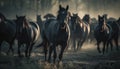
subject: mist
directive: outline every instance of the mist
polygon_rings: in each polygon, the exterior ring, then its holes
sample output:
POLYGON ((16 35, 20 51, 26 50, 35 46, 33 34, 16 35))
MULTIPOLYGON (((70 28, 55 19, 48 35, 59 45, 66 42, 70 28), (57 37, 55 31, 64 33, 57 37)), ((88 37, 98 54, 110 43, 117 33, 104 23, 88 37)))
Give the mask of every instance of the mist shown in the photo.
POLYGON ((0 12, 2 12, 6 17, 10 19, 14 19, 16 15, 25 15, 30 19, 34 21, 36 20, 36 15, 41 15, 43 16, 48 13, 53 13, 51 14, 57 15, 58 7, 59 9, 59 4, 60 4, 65 7, 67 6, 65 5, 69 5, 69 11, 72 13, 78 13, 81 18, 86 14, 90 14, 91 17, 97 17, 98 15, 107 14, 108 14, 109 17, 113 17, 117 18, 120 17, 120 12, 119 14, 120 10, 120 5, 119 7, 120 0, 0 0, 0 12))

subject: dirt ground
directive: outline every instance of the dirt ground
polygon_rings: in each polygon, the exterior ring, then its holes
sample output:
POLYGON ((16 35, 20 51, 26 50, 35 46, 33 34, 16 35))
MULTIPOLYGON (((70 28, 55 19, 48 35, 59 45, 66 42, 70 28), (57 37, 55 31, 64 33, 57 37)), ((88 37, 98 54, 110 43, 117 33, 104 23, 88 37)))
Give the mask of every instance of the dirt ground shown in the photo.
MULTIPOLYGON (((64 54, 62 62, 60 64, 56 63, 55 66, 53 63, 49 64, 45 62, 44 61, 44 54, 42 52, 42 48, 35 49, 35 48, 33 49, 32 56, 29 58, 24 57, 20 58, 18 56, 16 52, 13 56, 12 54, 6 55, 6 52, 8 47, 5 43, 3 46, 5 47, 1 49, 5 50, 0 54, 0 69, 120 69, 120 51, 116 51, 114 46, 113 52, 112 50, 111 52, 109 49, 109 53, 106 53, 103 55, 97 52, 96 46, 95 43, 84 43, 84 44, 81 50, 74 52, 76 51, 66 51, 64 54)), ((24 50, 24 49, 25 48, 21 49, 24 50)), ((18 50, 14 51, 17 52, 17 51, 18 50)))

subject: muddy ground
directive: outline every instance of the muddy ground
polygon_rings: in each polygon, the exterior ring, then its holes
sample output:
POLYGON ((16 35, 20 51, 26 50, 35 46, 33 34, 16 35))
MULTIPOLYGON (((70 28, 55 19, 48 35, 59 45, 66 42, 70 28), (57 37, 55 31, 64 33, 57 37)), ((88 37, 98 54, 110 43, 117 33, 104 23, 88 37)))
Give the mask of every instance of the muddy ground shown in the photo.
MULTIPOLYGON (((11 53, 8 55, 6 55, 6 51, 7 51, 9 46, 7 44, 3 43, 2 47, 2 51, 0 55, 0 69, 120 69, 120 51, 116 51, 114 46, 113 52, 112 50, 111 52, 109 49, 109 53, 106 53, 103 55, 97 52, 96 46, 95 43, 84 43, 84 44, 81 50, 77 51, 77 52, 70 50, 69 51, 67 50, 64 54, 63 58, 63 62, 59 63, 61 64, 56 63, 55 66, 53 63, 49 64, 45 62, 44 61, 44 54, 42 52, 42 48, 37 48, 37 49, 35 48, 33 49, 32 56, 29 58, 24 57, 20 58, 18 57, 17 53, 17 49, 16 45, 15 48, 14 46, 15 52, 13 56, 11 53)), ((24 46, 22 50, 23 52, 24 50, 24 46)), ((59 51, 58 52, 59 54, 59 51)))

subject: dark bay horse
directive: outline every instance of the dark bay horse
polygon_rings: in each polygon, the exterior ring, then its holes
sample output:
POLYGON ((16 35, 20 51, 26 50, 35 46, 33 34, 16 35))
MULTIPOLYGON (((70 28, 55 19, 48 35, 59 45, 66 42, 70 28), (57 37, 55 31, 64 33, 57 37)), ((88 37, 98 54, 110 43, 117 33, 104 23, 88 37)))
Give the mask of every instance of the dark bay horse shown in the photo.
POLYGON ((71 22, 69 24, 71 32, 71 38, 73 41, 74 50, 77 50, 82 47, 82 46, 88 35, 90 31, 90 29, 89 25, 83 22, 78 15, 79 14, 73 14, 73 16, 71 16, 71 22))
MULTIPOLYGON (((94 31, 94 36, 97 42, 97 49, 100 54, 101 52, 99 45, 102 41, 103 43, 103 50, 102 48, 103 55, 105 51, 105 47, 111 35, 112 31, 112 29, 110 25, 106 23, 106 20, 104 15, 102 16, 98 15, 98 23, 95 28, 94 31)), ((112 42, 110 41, 109 41, 110 43, 112 42)))
POLYGON ((20 17, 16 16, 17 18, 16 22, 17 26, 17 32, 18 36, 17 34, 18 46, 18 52, 19 56, 21 56, 20 49, 20 48, 22 44, 26 44, 25 55, 26 57, 30 57, 32 48, 33 46, 36 42, 37 41, 40 34, 40 29, 37 23, 29 22, 27 20, 25 16, 18 16, 20 17))
POLYGON ((59 9, 57 17, 57 19, 51 19, 47 20, 44 24, 43 22, 42 36, 44 48, 45 54, 45 60, 46 62, 47 54, 47 50, 49 46, 49 51, 48 62, 52 61, 51 60, 51 55, 53 51, 53 62, 55 63, 57 57, 57 53, 56 48, 59 44, 60 46, 61 51, 60 49, 59 60, 59 62, 62 60, 63 54, 64 51, 67 46, 68 40, 70 33, 69 27, 67 23, 68 23, 67 19, 68 11, 69 6, 68 6, 65 8, 60 5, 59 4, 59 9))
POLYGON ((86 42, 92 42, 93 32, 93 28, 92 19, 91 19, 89 14, 85 14, 82 19, 84 23, 88 24, 86 25, 90 28, 89 32, 90 31, 87 38, 86 42))
POLYGON ((6 19, 4 15, 1 13, 0 14, 0 51, 1 49, 1 45, 3 41, 5 41, 9 43, 10 45, 8 52, 11 50, 13 53, 13 49, 12 46, 14 42, 16 35, 16 25, 14 21, 6 19))

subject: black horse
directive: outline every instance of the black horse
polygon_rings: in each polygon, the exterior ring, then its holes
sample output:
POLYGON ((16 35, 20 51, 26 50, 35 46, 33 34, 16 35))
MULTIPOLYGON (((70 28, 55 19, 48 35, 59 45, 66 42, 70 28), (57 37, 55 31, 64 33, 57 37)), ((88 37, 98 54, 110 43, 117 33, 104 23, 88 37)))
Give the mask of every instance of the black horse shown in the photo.
POLYGON ((9 43, 10 45, 8 52, 11 50, 13 54, 13 50, 12 46, 14 42, 16 35, 16 25, 14 21, 12 20, 5 19, 7 18, 1 13, 0 14, 0 51, 1 49, 1 45, 3 41, 5 41, 9 43))
POLYGON ((20 17, 16 16, 17 18, 16 22, 17 26, 17 32, 18 36, 17 34, 18 46, 18 52, 19 56, 21 56, 20 49, 20 48, 22 44, 26 44, 25 55, 26 57, 30 57, 32 48, 34 44, 35 44, 38 39, 40 32, 40 31, 39 27, 37 23, 29 22, 27 21, 25 16, 18 16, 20 17))
POLYGON ((59 7, 58 16, 57 14, 57 19, 50 19, 48 20, 44 23, 43 24, 42 34, 43 42, 42 44, 44 45, 45 57, 45 62, 47 57, 47 51, 49 46, 49 53, 48 62, 50 62, 51 60, 51 56, 52 52, 54 52, 53 57, 54 60, 53 61, 55 63, 57 56, 56 48, 59 44, 61 47, 59 48, 61 48, 59 56, 59 61, 61 61, 63 56, 63 53, 66 47, 67 47, 68 39, 70 34, 69 27, 67 23, 68 23, 67 17, 68 13, 68 10, 69 6, 68 6, 65 8, 60 5, 59 7))
MULTIPOLYGON (((116 50, 119 50, 118 45, 119 47, 118 42, 119 38, 119 34, 120 28, 119 27, 118 20, 116 21, 115 19, 114 21, 110 20, 107 19, 107 15, 104 15, 107 22, 107 24, 109 24, 111 26, 112 30, 111 34, 109 38, 109 40, 107 44, 108 44, 109 44, 109 41, 111 44, 110 43, 111 47, 111 51, 113 47, 113 45, 110 41, 111 41, 113 40, 115 44, 116 48, 116 50)), ((110 45, 107 45, 107 49, 106 47, 107 50, 105 51, 108 51, 108 47, 110 45)))
POLYGON ((102 41, 103 43, 103 51, 102 49, 103 55, 105 51, 105 47, 107 43, 108 42, 108 44, 110 42, 111 44, 110 40, 109 42, 108 41, 109 39, 111 36, 112 29, 111 26, 106 23, 106 20, 104 15, 102 16, 98 15, 98 25, 95 27, 94 32, 94 36, 97 42, 97 48, 99 53, 101 53, 101 51, 99 45, 102 41))

